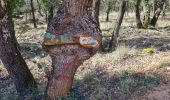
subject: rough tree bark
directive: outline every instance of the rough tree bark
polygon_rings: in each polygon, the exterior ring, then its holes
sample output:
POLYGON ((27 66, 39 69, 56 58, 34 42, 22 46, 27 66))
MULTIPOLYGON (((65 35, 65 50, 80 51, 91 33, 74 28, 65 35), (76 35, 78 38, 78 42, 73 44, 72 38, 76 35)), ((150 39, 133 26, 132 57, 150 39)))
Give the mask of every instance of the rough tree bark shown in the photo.
POLYGON ((1 0, 0 3, 0 58, 2 61, 9 74, 13 81, 16 87, 16 89, 20 96, 21 97, 23 98, 31 95, 32 94, 37 92, 37 87, 34 79, 26 64, 19 51, 17 47, 17 41, 15 35, 14 26, 12 22, 12 18, 9 16, 8 11, 7 4, 7 0, 1 0))
POLYGON ((140 16, 140 6, 141 0, 136 0, 135 8, 136 20, 137 28, 142 28, 143 27, 140 16))
POLYGON ((152 19, 151 20, 150 24, 151 26, 155 26, 160 15, 163 10, 164 5, 166 0, 157 0, 159 1, 155 1, 155 6, 154 4, 155 12, 152 19))
POLYGON ((98 24, 98 26, 100 26, 99 19, 100 10, 100 6, 101 0, 94 0, 94 15, 93 15, 96 20, 98 24))
POLYGON ((111 40, 109 44, 108 52, 110 52, 116 49, 117 41, 117 39, 119 35, 120 26, 121 26, 126 9, 127 1, 128 0, 122 0, 121 2, 119 14, 114 27, 114 31, 113 31, 111 40))
POLYGON ((46 91, 46 99, 49 100, 54 100, 56 96, 61 96, 66 95, 66 94, 69 90, 71 88, 74 77, 74 75, 77 69, 84 61, 88 59, 96 53, 100 46, 101 42, 101 32, 96 21, 92 15, 91 13, 92 13, 91 9, 93 0, 63 0, 62 4, 57 13, 48 25, 47 30, 47 32, 57 36, 57 35, 61 35, 66 34, 70 36, 75 36, 77 40, 79 36, 79 40, 82 36, 89 36, 94 38, 98 41, 98 45, 94 47, 86 47, 77 43, 69 44, 65 44, 49 46, 45 44, 47 39, 48 40, 50 39, 48 38, 44 37, 43 49, 51 56, 52 60, 52 70, 50 74, 48 83, 46 91))
POLYGON ((38 28, 37 27, 35 16, 35 12, 33 11, 35 11, 33 3, 33 0, 30 0, 31 11, 32 13, 33 20, 34 28, 38 28))

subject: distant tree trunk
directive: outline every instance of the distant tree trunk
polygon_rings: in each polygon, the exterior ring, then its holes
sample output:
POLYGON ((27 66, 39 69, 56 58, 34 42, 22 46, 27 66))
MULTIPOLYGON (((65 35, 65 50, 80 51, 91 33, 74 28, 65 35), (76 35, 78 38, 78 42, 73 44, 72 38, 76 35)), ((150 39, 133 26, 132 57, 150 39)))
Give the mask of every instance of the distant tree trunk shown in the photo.
POLYGON ((94 17, 96 20, 98 24, 99 27, 100 25, 99 19, 100 11, 100 6, 101 0, 94 0, 95 4, 94 2, 94 17))
POLYGON ((20 97, 30 96, 37 92, 37 88, 36 83, 24 60, 21 55, 17 47, 17 41, 15 35, 14 26, 12 22, 12 19, 10 14, 6 14, 8 13, 7 2, 7 0, 1 0, 0 3, 0 58, 2 61, 9 74, 13 81, 16 87, 17 92, 19 93, 20 97))
POLYGON ((144 13, 143 26, 144 28, 148 28, 150 23, 150 9, 151 11, 150 7, 151 9, 149 2, 149 0, 143 0, 144 4, 144 13))
POLYGON ((40 2, 38 1, 40 0, 37 0, 38 10, 39 13, 43 18, 43 14, 41 12, 41 8, 42 10, 40 2))
POLYGON ((28 11, 26 7, 25 17, 26 25, 28 22, 28 12, 27 14, 28 11))
POLYGON ((142 24, 140 16, 140 6, 141 0, 136 0, 135 9, 136 16, 136 20, 137 28, 142 28, 143 25, 142 24))
POLYGON ((162 18, 166 16, 166 12, 168 5, 169 7, 168 0, 165 0, 165 2, 162 13, 162 18))
POLYGON ((130 8, 129 1, 127 0, 126 8, 125 11, 126 9, 125 16, 129 16, 129 12, 130 8))
POLYGON ((152 6, 153 4, 153 15, 154 15, 156 7, 155 3, 156 1, 157 0, 152 0, 153 2, 152 6))
POLYGON ((106 15, 106 22, 110 21, 109 20, 109 15, 111 10, 112 4, 111 2, 113 1, 110 0, 108 4, 108 7, 106 13, 107 17, 106 15))
POLYGON ((114 27, 114 31, 113 31, 111 40, 109 44, 108 52, 110 52, 114 50, 115 50, 115 49, 117 45, 117 39, 119 35, 120 26, 121 26, 126 9, 127 1, 128 0, 122 0, 121 2, 119 14, 116 22, 114 27))
POLYGON ((46 93, 46 100, 55 100, 56 97, 66 95, 69 90, 72 86, 73 80, 77 69, 84 61, 88 59, 96 53, 100 46, 101 42, 101 32, 98 26, 96 21, 92 15, 92 4, 93 0, 63 0, 62 4, 57 13, 53 18, 48 25, 47 30, 48 34, 51 33, 49 37, 45 37, 44 40, 43 45, 42 45, 44 50, 48 53, 49 53, 52 59, 52 66, 53 68, 50 74, 49 79, 47 86, 46 93), (49 41, 54 41, 52 43, 60 42, 60 41, 56 41, 59 40, 59 36, 57 35, 62 35, 61 42, 62 41, 63 45, 59 44, 57 45, 49 46, 49 41), (50 36, 57 36, 56 39, 50 39, 50 36), (90 44, 95 46, 92 46, 88 47, 90 41, 94 43, 90 44), (74 40, 70 40, 71 43, 69 44, 69 39, 73 38, 72 39, 74 40), (90 39, 88 41, 86 40, 89 36, 90 39), (87 41, 87 43, 83 44, 83 43, 87 41), (69 36, 69 38, 64 36, 69 36), (82 41, 81 43, 81 39, 83 39, 82 41))
POLYGON ((165 4, 165 0, 158 0, 160 1, 156 1, 155 6, 155 12, 152 19, 151 20, 150 24, 151 26, 155 26, 160 15, 163 10, 164 4, 165 4))
POLYGON ((37 28, 35 16, 35 11, 33 3, 33 0, 30 0, 31 9, 32 13, 32 16, 33 20, 34 28, 37 28))
MULTIPOLYGON (((26 6, 25 10, 25 21, 27 25, 28 22, 28 10, 26 6)), ((29 0, 26 0, 26 4, 27 6, 28 1, 29 0)))

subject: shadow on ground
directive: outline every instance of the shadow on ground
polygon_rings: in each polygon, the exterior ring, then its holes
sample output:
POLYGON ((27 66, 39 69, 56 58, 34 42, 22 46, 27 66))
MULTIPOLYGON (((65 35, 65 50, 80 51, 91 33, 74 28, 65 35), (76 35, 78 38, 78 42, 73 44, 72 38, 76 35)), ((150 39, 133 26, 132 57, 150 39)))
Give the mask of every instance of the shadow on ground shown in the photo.
POLYGON ((59 100, 131 100, 133 96, 134 93, 141 94, 139 95, 144 95, 148 89, 150 89, 158 85, 162 82, 164 81, 166 83, 162 77, 156 73, 139 73, 124 71, 121 73, 116 73, 113 75, 112 76, 110 75, 101 68, 102 69, 97 69, 92 73, 88 73, 87 76, 86 74, 82 80, 76 80, 75 79, 73 88, 71 89, 67 96, 63 97, 60 97, 59 100))
POLYGON ((170 50, 170 39, 165 37, 166 38, 162 37, 163 38, 159 37, 152 37, 154 38, 150 37, 137 37, 139 38, 136 38, 121 40, 120 43, 125 43, 125 45, 130 47, 132 48, 139 49, 148 48, 152 47, 157 49, 159 51, 165 51, 170 50))
MULTIPOLYGON (((166 82, 162 76, 156 73, 151 72, 143 73, 137 73, 133 72, 123 71, 120 73, 115 73, 112 75, 110 75, 106 72, 105 72, 103 68, 99 68, 90 73, 86 74, 81 80, 74 80, 74 84, 72 89, 70 91, 67 96, 63 97, 58 97, 58 99, 56 100, 131 100, 133 96, 134 93, 140 95, 144 95, 148 89, 152 89, 154 87, 158 85, 162 82, 166 83, 166 82)), ((3 77, 1 78, 0 79, 0 91, 1 89, 0 98, 1 100, 5 100, 6 99, 1 99, 5 96, 7 96, 9 98, 13 98, 14 100, 17 98, 15 88, 9 88, 10 85, 13 84, 10 78, 8 77, 3 77), (8 94, 3 94, 5 93, 2 91, 4 91, 8 94), (6 92, 9 91, 11 92, 6 92)))
MULTIPOLYGON (((154 87, 158 85, 162 82, 166 83, 165 79, 159 74, 155 72, 148 72, 140 73, 125 71, 118 73, 113 73, 112 75, 108 74, 102 66, 98 66, 97 68, 90 73, 88 73, 80 80, 74 80, 74 84, 72 89, 70 91, 67 96, 63 97, 59 97, 58 100, 130 100, 133 98, 133 94, 136 93, 140 95, 144 95, 148 89, 152 89, 154 87)), ((160 38, 162 37, 157 38, 139 37, 138 38, 134 38, 130 39, 122 40, 119 42, 125 44, 132 48, 140 49, 149 47, 153 47, 158 49, 169 50, 170 39, 166 38, 160 38)), ((20 45, 20 49, 25 59, 30 59, 36 57, 36 56, 43 57, 47 56, 48 55, 44 52, 42 50, 39 46, 39 44, 33 43, 21 43, 20 45)), ((4 95, 4 91, 9 90, 15 92, 15 88, 9 88, 9 86, 14 83, 12 83, 9 77, 2 77, 2 79, 0 75, 0 88, 1 92, 0 95, 0 100, 1 100, 2 95, 3 97, 4 95)), ((15 93, 8 92, 8 94, 5 94, 7 96, 14 98, 16 97, 15 93)))

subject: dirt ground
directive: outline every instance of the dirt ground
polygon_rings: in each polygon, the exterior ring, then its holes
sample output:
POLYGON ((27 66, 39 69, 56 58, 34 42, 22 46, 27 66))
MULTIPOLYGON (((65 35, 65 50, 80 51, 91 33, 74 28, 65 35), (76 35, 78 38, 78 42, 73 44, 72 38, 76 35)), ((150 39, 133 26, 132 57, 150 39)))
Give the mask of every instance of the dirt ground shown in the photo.
POLYGON ((156 87, 155 87, 152 89, 147 91, 146 95, 141 97, 134 97, 134 99, 132 100, 170 100, 170 84, 169 83, 164 85, 160 85, 156 87))
MULTIPOLYGON (((59 97, 58 100, 170 100, 170 13, 164 18, 160 18, 156 28, 145 29, 136 29, 135 24, 136 26, 134 14, 132 13, 125 17, 123 24, 121 28, 120 33, 119 42, 117 50, 111 53, 99 52, 94 56, 85 62, 79 68, 77 71, 72 89, 70 91, 67 96, 63 97, 59 97)), ((43 19, 39 17, 38 28, 34 29, 32 23, 25 24, 25 19, 14 19, 15 23, 16 36, 20 45, 20 49, 22 54, 24 58, 39 86, 39 90, 42 95, 46 85, 47 79, 48 69, 51 65, 51 60, 49 56, 41 49, 41 44, 43 37, 43 33, 46 29, 46 25, 43 19)), ((7 72, 0 61, 0 100, 17 100, 17 94, 14 85, 7 72)), ((102 34, 103 36, 107 36, 111 35, 117 14, 118 13, 113 13, 109 16, 111 18, 109 22, 105 22, 105 14, 101 14, 100 18, 102 34)), ((109 38, 103 38, 103 46, 106 47, 109 39, 109 38)))

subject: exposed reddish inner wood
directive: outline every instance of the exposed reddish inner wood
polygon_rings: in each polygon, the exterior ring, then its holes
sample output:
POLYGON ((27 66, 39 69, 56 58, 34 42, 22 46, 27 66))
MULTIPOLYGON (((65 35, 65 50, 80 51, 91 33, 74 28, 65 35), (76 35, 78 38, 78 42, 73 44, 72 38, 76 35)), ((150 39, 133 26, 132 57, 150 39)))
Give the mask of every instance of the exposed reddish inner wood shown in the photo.
MULTIPOLYGON (((52 100, 57 96, 65 96, 71 87, 73 82, 74 76, 78 67, 86 60, 88 59, 96 53, 99 47, 99 45, 95 47, 90 48, 86 48, 78 44, 64 44, 66 45, 51 46, 47 46, 43 45, 43 47, 50 55, 52 59, 52 65, 53 69, 49 77, 49 80, 48 85, 46 91, 46 99, 52 100)), ((87 34, 97 39, 99 44, 101 43, 101 36, 100 34, 101 32, 97 24, 91 15, 91 11, 92 1, 94 0, 64 0, 62 5, 57 13, 57 14, 48 25, 47 32, 49 32, 53 34, 59 34, 67 32, 68 33, 72 35, 76 35, 78 36, 82 35, 87 34)))

